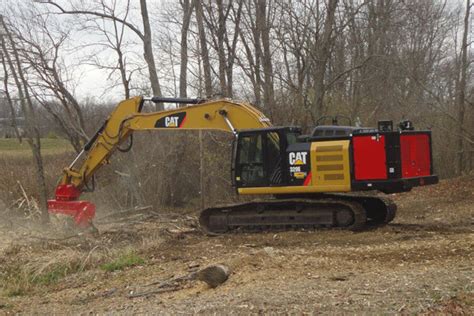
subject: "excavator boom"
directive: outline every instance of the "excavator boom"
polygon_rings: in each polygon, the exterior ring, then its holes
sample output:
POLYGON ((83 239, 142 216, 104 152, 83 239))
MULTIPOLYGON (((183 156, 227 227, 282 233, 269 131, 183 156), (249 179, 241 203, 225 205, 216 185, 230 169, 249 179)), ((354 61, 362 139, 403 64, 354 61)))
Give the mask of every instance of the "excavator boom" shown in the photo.
POLYGON ((79 154, 69 167, 65 168, 60 183, 55 190, 55 199, 48 201, 49 213, 71 215, 79 226, 88 226, 95 215, 95 205, 86 201, 78 201, 82 191, 87 189, 88 183, 92 181, 95 173, 105 164, 109 158, 135 131, 168 129, 191 130, 202 129, 219 130, 236 134, 237 129, 249 129, 271 127, 270 121, 260 111, 248 104, 233 102, 225 99, 207 102, 196 99, 176 99, 156 97, 151 98, 136 97, 120 102, 108 118, 79 154), (146 101, 158 103, 164 102, 186 104, 192 104, 170 110, 148 113, 143 113, 142 110, 146 101), (82 157, 82 162, 78 164, 82 157))

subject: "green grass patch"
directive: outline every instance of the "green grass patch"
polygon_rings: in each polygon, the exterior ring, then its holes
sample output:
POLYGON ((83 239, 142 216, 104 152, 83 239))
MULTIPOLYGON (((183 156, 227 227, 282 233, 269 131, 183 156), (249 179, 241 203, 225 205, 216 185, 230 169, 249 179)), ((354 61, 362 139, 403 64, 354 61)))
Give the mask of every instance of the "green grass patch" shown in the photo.
MULTIPOLYGON (((0 153, 5 154, 16 156, 31 156, 32 154, 31 149, 25 139, 21 144, 17 139, 13 138, 0 138, 0 153)), ((58 138, 41 138, 41 148, 42 154, 48 155, 49 154, 55 154, 73 151, 73 148, 67 140, 58 138)))
POLYGON ((31 281, 33 284, 44 285, 51 285, 57 282, 61 279, 69 274, 75 273, 79 269, 69 267, 65 265, 57 265, 59 266, 55 266, 50 270, 48 271, 32 277, 31 281))
POLYGON ((137 255, 137 254, 131 251, 121 255, 112 261, 101 265, 100 268, 105 271, 110 272, 121 270, 125 269, 125 268, 143 264, 145 263, 145 260, 137 255))
POLYGON ((26 295, 37 289, 47 286, 54 285, 66 276, 82 271, 79 262, 74 261, 69 263, 57 263, 52 265, 41 271, 22 266, 14 266, 8 267, 4 273, 0 278, 0 288, 2 291, 4 296, 8 297, 21 296, 26 295))

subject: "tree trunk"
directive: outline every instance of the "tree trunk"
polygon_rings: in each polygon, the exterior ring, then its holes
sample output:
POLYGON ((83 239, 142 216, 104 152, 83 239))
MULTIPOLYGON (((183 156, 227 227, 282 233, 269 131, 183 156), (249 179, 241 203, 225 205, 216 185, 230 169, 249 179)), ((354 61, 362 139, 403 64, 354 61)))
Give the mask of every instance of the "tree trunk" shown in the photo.
POLYGON ((181 37, 180 60, 180 65, 179 88, 179 96, 183 98, 187 98, 187 75, 188 53, 188 48, 187 37, 189 29, 190 21, 193 9, 194 3, 190 3, 190 0, 184 0, 182 4, 183 14, 183 20, 181 30, 181 37))
POLYGON ((268 10, 267 9, 267 0, 258 0, 257 5, 257 14, 256 18, 258 31, 260 34, 262 45, 261 45, 263 50, 261 53, 263 70, 264 74, 264 83, 263 87, 264 93, 264 106, 271 110, 275 106, 274 98, 273 70, 272 62, 272 58, 270 48, 270 38, 269 40, 270 26, 267 17, 268 10))
POLYGON ((458 85, 457 102, 458 107, 457 118, 458 122, 457 157, 457 174, 460 175, 464 170, 464 143, 463 139, 464 129, 465 105, 466 85, 467 70, 469 66, 467 58, 468 43, 469 21, 470 9, 471 7, 470 0, 467 0, 466 5, 466 11, 464 21, 464 26, 461 50, 460 73, 460 80, 458 85))
MULTIPOLYGON (((13 101, 9 92, 8 85, 8 81, 9 79, 8 74, 8 70, 4 56, 4 53, 0 54, 2 66, 4 71, 4 76, 3 80, 4 86, 4 92, 8 106, 10 111, 11 119, 12 126, 14 130, 16 138, 18 139, 21 144, 22 142, 22 136, 20 132, 19 131, 16 120, 16 116, 15 109, 13 103, 13 101)), ((5 45, 3 37, 0 37, 0 39, 2 42, 2 49, 1 53, 2 52, 5 45)))
POLYGON ((226 70, 226 56, 224 47, 224 43, 226 31, 226 25, 224 9, 223 2, 222 0, 216 0, 217 7, 218 11, 218 16, 217 39, 217 45, 218 45, 217 49, 219 65, 219 73, 220 93, 223 97, 227 96, 226 70))
MULTIPOLYGON (((140 0, 140 5, 144 31, 143 34, 144 58, 148 66, 149 76, 153 94, 155 96, 162 96, 154 58, 152 46, 152 35, 151 30, 148 13, 146 0, 140 0)), ((156 103, 155 106, 156 111, 160 111, 164 109, 163 103, 156 103)))
POLYGON ((331 49, 333 27, 335 22, 335 14, 338 2, 338 0, 329 0, 327 7, 326 19, 324 24, 322 37, 320 41, 315 41, 316 59, 314 60, 316 67, 314 79, 315 99, 314 117, 316 118, 323 115, 324 109, 325 84, 324 80, 326 72, 326 68, 330 57, 331 52, 330 47, 331 49))
POLYGON ((113 20, 114 29, 115 43, 115 50, 117 54, 117 57, 118 65, 121 77, 122 84, 123 86, 125 99, 129 99, 130 97, 130 82, 127 76, 126 67, 126 65, 123 54, 122 48, 123 24, 122 27, 122 31, 121 29, 122 34, 119 34, 119 31, 117 25, 117 21, 113 20))
MULTIPOLYGON (((253 38, 255 50, 254 66, 255 82, 255 89, 254 87, 255 92, 256 104, 259 105, 262 103, 261 98, 262 80, 260 71, 261 65, 262 54, 261 43, 261 33, 259 29, 258 13, 258 9, 255 7, 255 21, 252 27, 253 38)), ((251 56, 251 52, 247 55, 251 56)), ((249 52, 251 50, 246 50, 249 52)))
POLYGON ((233 67, 235 62, 236 54, 236 50, 240 33, 240 24, 242 13, 243 3, 241 0, 238 4, 237 12, 234 15, 234 32, 232 41, 230 44, 227 35, 226 38, 227 48, 228 54, 226 67, 227 81, 227 89, 226 96, 232 98, 233 96, 233 67))
POLYGON ((203 67, 204 77, 205 92, 206 96, 205 97, 209 98, 213 95, 212 86, 211 73, 211 69, 208 50, 207 44, 204 24, 203 19, 203 10, 201 0, 196 0, 196 18, 198 26, 199 40, 203 67))

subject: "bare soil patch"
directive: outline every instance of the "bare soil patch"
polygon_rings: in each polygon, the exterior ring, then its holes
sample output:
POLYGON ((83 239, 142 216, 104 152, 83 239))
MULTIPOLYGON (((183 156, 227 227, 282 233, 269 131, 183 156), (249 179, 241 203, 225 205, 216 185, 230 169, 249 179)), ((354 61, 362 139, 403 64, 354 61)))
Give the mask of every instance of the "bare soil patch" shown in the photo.
POLYGON ((196 216, 143 212, 130 219, 109 217, 96 223, 101 233, 97 236, 85 233, 79 236, 37 227, 30 224, 12 222, 1 230, 0 242, 0 313, 12 314, 21 313, 115 313, 119 314, 142 313, 193 313, 202 314, 295 313, 442 314, 474 314, 473 292, 474 210, 474 176, 443 181, 435 186, 417 188, 411 192, 392 196, 400 207, 394 222, 384 227, 359 233, 327 230, 228 235, 209 237, 196 230, 196 216), (137 297, 130 294, 152 290, 164 281, 179 277, 212 264, 223 264, 231 269, 229 280, 214 289, 199 280, 187 281, 175 289, 137 297))

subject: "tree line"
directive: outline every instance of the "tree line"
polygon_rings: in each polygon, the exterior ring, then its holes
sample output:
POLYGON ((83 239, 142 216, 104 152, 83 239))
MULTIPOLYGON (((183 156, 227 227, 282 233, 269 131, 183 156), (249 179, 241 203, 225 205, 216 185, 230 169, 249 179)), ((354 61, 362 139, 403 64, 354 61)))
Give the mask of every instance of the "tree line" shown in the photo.
MULTIPOLYGON (((22 136, 32 148, 38 172, 38 183, 42 183, 40 134, 37 121, 46 118, 55 122, 54 127, 62 137, 67 138, 78 153, 97 126, 97 120, 90 120, 91 103, 75 91, 81 80, 78 74, 86 65, 107 75, 108 90, 116 91, 114 101, 136 95, 145 95, 213 98, 226 97, 247 100, 259 107, 277 125, 300 125, 309 130, 322 115, 345 114, 356 124, 374 126, 379 119, 411 119, 417 126, 434 130, 434 151, 438 172, 443 176, 461 175, 474 169, 474 109, 471 44, 471 1, 363 0, 182 0, 158 2, 142 0, 33 0, 19 2, 7 0, 0 21, 0 56, 3 87, 0 91, 1 104, 15 125, 15 116, 24 115, 27 127, 22 136)), ((112 102, 99 97, 94 102, 102 104, 112 102)), ((163 110, 164 104, 157 104, 155 110, 163 110)))

